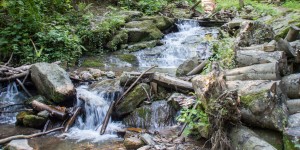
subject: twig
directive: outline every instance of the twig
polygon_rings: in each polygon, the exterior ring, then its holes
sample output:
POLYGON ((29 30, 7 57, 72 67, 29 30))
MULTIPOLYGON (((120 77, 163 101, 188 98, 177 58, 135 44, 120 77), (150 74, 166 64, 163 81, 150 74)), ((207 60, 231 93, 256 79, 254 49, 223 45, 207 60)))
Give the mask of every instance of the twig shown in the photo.
POLYGON ((69 130, 70 126, 72 126, 74 123, 76 118, 80 112, 81 108, 82 107, 77 107, 74 112, 72 116, 68 121, 64 129, 64 132, 67 132, 69 130))
POLYGON ((27 71, 25 72, 23 72, 19 74, 16 74, 12 76, 1 78, 0 77, 0 82, 7 81, 22 77, 27 76, 25 75, 29 72, 27 71))
POLYGON ((32 109, 18 109, 20 110, 7 111, 0 111, 0 115, 2 113, 15 113, 23 111, 32 111, 32 109))
POLYGON ((4 64, 4 66, 7 66, 11 61, 13 57, 13 53, 11 53, 9 60, 8 59, 7 63, 4 64))
POLYGON ((0 145, 3 144, 4 144, 13 140, 20 139, 27 139, 39 136, 45 135, 49 133, 63 129, 65 127, 60 127, 44 132, 37 133, 29 135, 17 135, 9 137, 2 139, 0 139, 0 145))
POLYGON ((16 80, 18 83, 29 97, 33 97, 32 96, 23 84, 19 79, 16 79, 16 80))
MULTIPOLYGON (((142 87, 146 94, 149 102, 151 101, 151 99, 147 90, 142 86, 142 87)), ((151 92, 151 89, 150 90, 151 92)))
POLYGON ((43 131, 44 133, 46 131, 48 127, 50 122, 51 122, 49 118, 44 126, 43 131))
POLYGON ((19 105, 24 105, 24 103, 17 103, 15 104, 11 104, 4 106, 0 107, 0 109, 4 109, 5 108, 14 106, 19 105))
POLYGON ((29 73, 28 71, 22 82, 24 84, 27 79, 29 75, 29 73))
POLYGON ((190 9, 190 10, 194 10, 196 6, 197 7, 201 2, 201 0, 200 0, 194 4, 190 9))

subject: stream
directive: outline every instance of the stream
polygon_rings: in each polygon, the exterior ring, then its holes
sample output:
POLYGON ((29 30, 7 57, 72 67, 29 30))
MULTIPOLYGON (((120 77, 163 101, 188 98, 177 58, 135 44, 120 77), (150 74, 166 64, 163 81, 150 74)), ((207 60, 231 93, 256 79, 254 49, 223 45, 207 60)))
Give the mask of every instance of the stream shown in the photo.
MULTIPOLYGON (((36 148, 45 150, 60 149, 83 149, 88 147, 104 149, 113 149, 124 148, 121 143, 123 139, 117 136, 116 131, 126 127, 120 122, 110 120, 105 134, 101 135, 99 134, 102 122, 105 116, 111 102, 115 100, 121 93, 109 93, 103 90, 102 92, 90 90, 89 85, 84 84, 77 87, 77 95, 76 106, 82 106, 84 114, 77 118, 74 126, 70 129, 68 133, 53 136, 53 134, 39 138, 30 139, 29 144, 36 148)), ((157 71, 167 73, 174 75, 177 67, 188 59, 197 56, 202 59, 206 59, 212 54, 211 49, 210 41, 217 38, 218 34, 218 29, 209 27, 200 27, 196 21, 190 20, 181 20, 176 23, 178 30, 178 32, 166 34, 161 41, 163 45, 152 48, 148 48, 132 53, 138 60, 138 66, 119 60, 114 54, 109 54, 108 56, 104 56, 105 60, 105 66, 99 69, 103 70, 124 71, 132 70, 141 71, 153 65, 158 65, 157 71)), ((0 103, 5 105, 10 104, 16 104, 21 102, 27 98, 22 92, 18 91, 17 85, 15 83, 11 83, 6 88, 2 87, 0 95, 0 103)), ((1 132, 5 130, 17 130, 11 135, 22 133, 22 131, 28 129, 24 128, 14 127, 15 117, 17 113, 13 113, 9 114, 0 114, 0 124, 1 132)), ((5 136, 0 134, 2 138, 5 136)), ((94 59, 92 58, 84 58, 87 59, 94 59)))

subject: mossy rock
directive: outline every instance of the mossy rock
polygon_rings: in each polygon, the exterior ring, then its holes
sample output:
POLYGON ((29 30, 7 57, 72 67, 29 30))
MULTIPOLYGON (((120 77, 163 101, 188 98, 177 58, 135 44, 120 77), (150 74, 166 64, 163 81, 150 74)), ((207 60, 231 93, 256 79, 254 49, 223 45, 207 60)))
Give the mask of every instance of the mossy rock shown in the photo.
POLYGON ((138 84, 140 85, 135 86, 133 90, 127 94, 123 101, 116 107, 116 112, 118 116, 122 116, 126 114, 128 114, 135 110, 141 102, 142 102, 147 98, 147 94, 146 91, 150 91, 150 87, 149 85, 145 83, 138 84))
POLYGON ((120 54, 122 55, 117 55, 116 57, 123 61, 127 62, 131 64, 137 65, 138 64, 138 60, 136 56, 131 54, 120 54))
POLYGON ((25 115, 23 119, 23 125, 27 127, 38 128, 40 128, 44 126, 47 120, 47 118, 39 117, 41 116, 31 115, 25 115))
POLYGON ((270 144, 274 147, 279 150, 282 150, 283 148, 283 137, 282 133, 277 131, 265 129, 257 128, 253 129, 252 129, 257 135, 270 144))
POLYGON ((128 42, 131 43, 137 43, 137 42, 153 40, 159 39, 163 37, 163 33, 158 29, 152 20, 146 20, 142 21, 133 21, 125 24, 125 29, 123 29, 128 31, 128 42))
POLYGON ((188 9, 178 8, 173 8, 171 11, 172 16, 175 18, 184 18, 189 19, 193 16, 192 15, 188 9))
POLYGON ((117 13, 118 15, 123 16, 126 22, 128 22, 135 19, 141 18, 143 15, 143 13, 139 11, 131 11, 123 10, 125 11, 121 11, 117 13))
POLYGON ((120 48, 122 44, 126 44, 128 40, 128 37, 127 30, 122 30, 120 31, 114 36, 112 38, 107 44, 106 47, 110 50, 116 50, 120 48))
POLYGON ((158 86, 157 91, 158 89, 157 94, 155 97, 156 100, 159 100, 166 99, 170 96, 170 92, 169 94, 168 91, 164 88, 160 86, 158 86))
POLYGON ((151 40, 153 41, 147 41, 141 42, 131 45, 128 46, 127 49, 129 52, 135 52, 139 50, 141 50, 147 48, 152 48, 156 46, 159 41, 155 40, 151 40))
POLYGON ((28 115, 32 115, 33 113, 34 112, 26 111, 22 111, 18 113, 16 117, 16 125, 23 125, 23 121, 24 117, 28 115))
POLYGON ((145 16, 143 17, 137 20, 140 20, 138 21, 148 20, 152 20, 153 22, 156 26, 156 27, 162 31, 166 30, 167 29, 173 25, 174 23, 174 19, 163 16, 145 16))
POLYGON ((284 150, 299 150, 300 148, 300 144, 299 137, 300 137, 299 133, 300 127, 295 127, 297 128, 289 128, 284 131, 283 136, 284 150))
POLYGON ((54 105, 54 103, 48 100, 47 101, 45 97, 41 95, 36 95, 38 96, 34 96, 26 100, 25 103, 26 105, 31 106, 33 100, 35 100, 44 104, 49 105, 54 105))
POLYGON ((104 67, 104 65, 100 60, 92 59, 86 59, 82 62, 81 66, 84 67, 104 67))
POLYGON ((128 117, 124 118, 123 122, 126 126, 133 127, 147 128, 151 126, 151 107, 148 105, 135 109, 128 117))
POLYGON ((191 71, 197 66, 200 64, 200 58, 198 57, 194 57, 185 61, 181 64, 179 66, 176 71, 176 76, 184 76, 191 71))

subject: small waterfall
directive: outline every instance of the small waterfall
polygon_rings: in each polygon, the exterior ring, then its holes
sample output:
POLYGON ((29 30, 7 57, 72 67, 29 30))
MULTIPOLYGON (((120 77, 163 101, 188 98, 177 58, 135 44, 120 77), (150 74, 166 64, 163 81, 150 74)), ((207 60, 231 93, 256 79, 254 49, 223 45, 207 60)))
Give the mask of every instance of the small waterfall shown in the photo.
MULTIPOLYGON (((4 88, 5 87, 0 87, 0 106, 4 106, 16 104, 21 103, 27 98, 21 91, 20 93, 15 82, 12 83, 8 84, 8 86, 4 88)), ((15 116, 18 114, 16 113, 0 113, 0 124, 3 124, 10 123, 8 124, 15 123, 16 119, 15 116)), ((17 110, 14 108, 18 107, 18 108, 22 105, 17 105, 19 106, 6 107, 8 108, 1 109, 1 111, 8 111, 17 110)))
POLYGON ((159 68, 176 68, 186 60, 193 57, 197 56, 203 59, 209 58, 212 53, 210 49, 211 49, 211 45, 209 41, 212 39, 217 38, 218 32, 216 28, 211 28, 203 27, 199 26, 198 22, 194 20, 182 20, 177 22, 177 27, 179 30, 179 32, 167 34, 161 41, 165 44, 164 45, 146 49, 139 51, 135 53, 139 61, 139 67, 149 67, 157 64, 159 68))
POLYGON ((75 125, 70 129, 69 133, 64 134, 61 136, 65 136, 70 139, 74 139, 78 141, 83 141, 88 140, 93 142, 97 142, 105 140, 117 138, 117 134, 112 134, 123 126, 121 123, 115 123, 110 120, 104 135, 100 135, 100 130, 104 119, 108 109, 111 102, 117 98, 118 93, 112 93, 92 91, 89 90, 88 86, 82 85, 77 88, 77 106, 81 106, 83 109, 83 115, 77 118, 75 125))

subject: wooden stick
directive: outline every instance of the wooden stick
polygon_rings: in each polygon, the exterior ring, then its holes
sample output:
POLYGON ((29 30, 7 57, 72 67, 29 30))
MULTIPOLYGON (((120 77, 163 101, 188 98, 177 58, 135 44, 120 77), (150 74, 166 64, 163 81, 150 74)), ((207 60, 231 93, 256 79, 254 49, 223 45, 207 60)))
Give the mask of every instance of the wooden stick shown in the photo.
POLYGON ((197 66, 186 75, 189 76, 194 75, 198 73, 207 65, 209 61, 208 60, 204 60, 202 63, 197 66))
POLYGON ((20 110, 7 111, 0 111, 0 113, 15 113, 23 111, 32 111, 32 109, 18 109, 20 110))
POLYGON ((9 107, 20 105, 24 105, 24 103, 18 103, 14 104, 10 104, 5 106, 0 107, 0 109, 3 109, 9 107))
POLYGON ((9 60, 8 59, 7 63, 4 64, 4 66, 7 66, 11 61, 13 57, 13 53, 11 53, 9 60))
POLYGON ((66 116, 66 113, 63 111, 59 110, 55 108, 42 103, 35 100, 32 101, 32 106, 34 110, 40 111, 47 110, 50 114, 50 115, 58 118, 59 119, 64 120, 66 116))
POLYGON ((135 85, 144 74, 154 68, 158 66, 157 65, 153 66, 143 72, 135 81, 122 95, 116 102, 114 100, 110 106, 110 108, 109 108, 104 120, 102 124, 101 131, 100 129, 100 133, 102 136, 105 132, 108 122, 112 112, 114 106, 117 105, 118 105, 118 104, 123 98, 135 85))
POLYGON ((42 132, 48 131, 47 130, 47 129, 49 125, 50 121, 51 122, 49 118, 44 126, 43 131, 42 132))
POLYGON ((200 0, 194 4, 190 9, 190 10, 194 10, 196 6, 197 7, 201 2, 201 0, 200 0))
POLYGON ((108 124, 110 117, 111 114, 114 106, 115 105, 115 101, 111 101, 113 102, 111 103, 107 113, 103 122, 103 124, 100 131, 100 135, 103 135, 104 134, 108 124), (110 115, 107 115, 108 114, 110 115))
POLYGON ((32 96, 26 88, 21 81, 17 78, 16 80, 18 83, 29 97, 33 97, 32 96))
POLYGON ((4 144, 13 140, 20 139, 27 139, 39 136, 45 135, 49 133, 63 129, 65 127, 60 127, 44 132, 37 133, 29 135, 17 135, 9 137, 2 139, 0 139, 0 145, 4 144))
POLYGON ((67 132, 69 129, 74 123, 76 119, 76 118, 80 112, 81 108, 82 107, 77 107, 74 112, 72 116, 68 121, 64 129, 64 132, 67 132))
POLYGON ((29 74, 29 70, 28 72, 24 78, 22 82, 24 84, 28 77, 30 73, 29 74))

